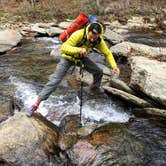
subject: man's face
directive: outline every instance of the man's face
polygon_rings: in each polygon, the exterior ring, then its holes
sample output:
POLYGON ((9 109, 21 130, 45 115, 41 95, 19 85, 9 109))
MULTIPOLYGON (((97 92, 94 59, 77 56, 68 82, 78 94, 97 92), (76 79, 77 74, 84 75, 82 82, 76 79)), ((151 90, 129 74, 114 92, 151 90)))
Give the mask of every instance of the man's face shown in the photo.
POLYGON ((91 31, 88 32, 90 42, 94 42, 98 39, 99 35, 100 34, 95 34, 91 31))

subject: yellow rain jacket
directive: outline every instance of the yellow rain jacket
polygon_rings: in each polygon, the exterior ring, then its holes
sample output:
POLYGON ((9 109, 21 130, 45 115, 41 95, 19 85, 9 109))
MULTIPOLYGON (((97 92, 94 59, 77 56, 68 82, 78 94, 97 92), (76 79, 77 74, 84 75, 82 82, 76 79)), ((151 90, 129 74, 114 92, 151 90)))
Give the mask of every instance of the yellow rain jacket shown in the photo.
MULTIPOLYGON (((86 29, 86 41, 82 46, 78 47, 76 46, 82 41, 84 34, 84 29, 81 29, 76 31, 62 44, 61 49, 62 53, 62 57, 63 57, 69 60, 74 61, 78 61, 79 59, 79 53, 80 48, 84 48, 88 51, 90 49, 92 49, 92 46, 89 40, 88 31, 88 27, 90 26, 87 26, 86 29)), ((107 46, 103 38, 103 32, 100 36, 101 41, 100 42, 99 44, 94 47, 99 50, 105 56, 106 60, 112 69, 117 67, 117 65, 112 54, 112 53, 107 46)))

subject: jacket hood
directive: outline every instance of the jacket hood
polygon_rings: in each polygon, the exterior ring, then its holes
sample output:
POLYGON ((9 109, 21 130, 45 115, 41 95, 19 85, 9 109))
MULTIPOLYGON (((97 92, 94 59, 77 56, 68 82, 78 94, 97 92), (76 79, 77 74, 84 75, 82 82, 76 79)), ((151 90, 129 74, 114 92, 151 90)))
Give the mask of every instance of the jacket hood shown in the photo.
MULTIPOLYGON (((102 25, 102 24, 98 23, 97 21, 98 24, 100 24, 100 25, 102 29, 101 34, 100 32, 99 37, 103 37, 104 33, 104 29, 102 25)), ((90 23, 86 28, 86 34, 88 41, 89 39, 88 30, 90 25, 90 23)))

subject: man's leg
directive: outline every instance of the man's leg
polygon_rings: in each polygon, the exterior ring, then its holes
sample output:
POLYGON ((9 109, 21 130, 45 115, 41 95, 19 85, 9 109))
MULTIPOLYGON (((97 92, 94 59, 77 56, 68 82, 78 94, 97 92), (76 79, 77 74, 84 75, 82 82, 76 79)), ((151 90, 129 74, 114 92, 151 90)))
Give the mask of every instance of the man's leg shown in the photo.
POLYGON ((103 74, 102 68, 101 70, 92 60, 91 60, 87 57, 85 57, 83 61, 85 69, 86 70, 90 73, 92 73, 93 77, 93 81, 92 86, 94 85, 94 86, 99 88, 100 87, 103 74))
POLYGON ((62 58, 58 65, 57 66, 54 72, 50 77, 49 80, 42 90, 39 95, 39 99, 42 100, 46 100, 55 89, 56 89, 58 85, 61 81, 67 72, 68 70, 74 63, 63 58, 62 58))
POLYGON ((27 113, 27 116, 31 116, 33 112, 37 110, 42 100, 46 100, 52 92, 56 89, 58 85, 61 81, 63 77, 64 77, 68 70, 74 63, 62 58, 60 62, 57 66, 53 74, 51 75, 49 80, 47 84, 46 84, 41 92, 38 97, 37 101, 32 105, 30 109, 28 109, 26 113, 27 113))

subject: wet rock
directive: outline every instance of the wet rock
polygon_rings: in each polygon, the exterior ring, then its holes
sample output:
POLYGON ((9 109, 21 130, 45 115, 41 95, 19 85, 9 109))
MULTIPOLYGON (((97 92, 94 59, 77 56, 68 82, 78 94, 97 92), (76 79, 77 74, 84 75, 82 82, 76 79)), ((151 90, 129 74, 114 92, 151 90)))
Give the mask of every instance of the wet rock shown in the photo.
POLYGON ((3 96, 1 94, 0 99, 0 122, 4 121, 5 120, 10 116, 14 114, 13 106, 14 104, 13 99, 11 97, 3 96))
POLYGON ((164 106, 166 106, 166 64, 165 62, 161 62, 154 60, 149 60, 148 58, 140 57, 131 57, 130 61, 132 72, 131 74, 130 87, 138 91, 140 91, 148 96, 158 103, 159 103, 164 106))
POLYGON ((86 139, 86 140, 89 144, 93 145, 92 149, 94 149, 95 147, 96 153, 96 157, 92 164, 93 165, 109 165, 118 164, 118 162, 116 162, 117 158, 117 157, 114 153, 119 151, 118 148, 121 149, 120 146, 121 143, 123 138, 121 137, 121 133, 122 135, 126 132, 126 128, 127 129, 125 124, 111 123, 109 123, 96 128, 95 132, 93 132, 91 136, 86 139))
POLYGON ((66 150, 70 148, 76 143, 78 138, 77 135, 77 131, 80 127, 80 119, 78 115, 67 115, 69 116, 65 116, 64 120, 63 118, 62 120, 59 127, 60 127, 60 133, 59 142, 59 146, 61 149, 62 150, 66 150))
POLYGON ((72 164, 75 165, 81 166, 86 165, 91 165, 95 160, 97 155, 97 151, 96 151, 94 146, 93 146, 89 143, 87 141, 83 141, 81 140, 77 142, 73 147, 73 148, 67 151, 68 157, 69 157, 72 164))
POLYGON ((18 165, 31 165, 49 165, 49 158, 56 158, 52 156, 55 155, 58 159, 57 155, 58 150, 59 151, 57 146, 58 138, 58 132, 56 126, 46 120, 45 118, 38 114, 35 114, 33 117, 29 118, 23 113, 16 113, 15 115, 4 122, 0 124, 0 161, 5 162, 5 164, 18 165))
MULTIPOLYGON (((90 138, 87 139, 89 143, 96 147, 97 155, 95 160, 92 165, 139 165, 139 164, 143 165, 148 161, 148 157, 145 154, 149 152, 148 151, 144 143, 146 135, 142 140, 144 142, 141 142, 141 137, 138 133, 140 132, 135 130, 133 127, 135 125, 139 125, 134 122, 133 121, 133 126, 128 124, 109 123, 97 128, 90 138)), ((143 126, 141 129, 142 130, 143 126)), ((148 128, 147 131, 148 133, 148 128)))
POLYGON ((128 165, 132 166, 139 165, 143 165, 144 163, 142 159, 138 157, 135 156, 135 155, 129 154, 131 155, 125 155, 121 157, 118 159, 120 161, 118 163, 121 165, 128 165))
POLYGON ((78 132, 77 132, 80 137, 85 137, 91 135, 89 134, 93 134, 92 133, 97 127, 97 125, 92 125, 90 126, 84 126, 79 129, 78 132))

